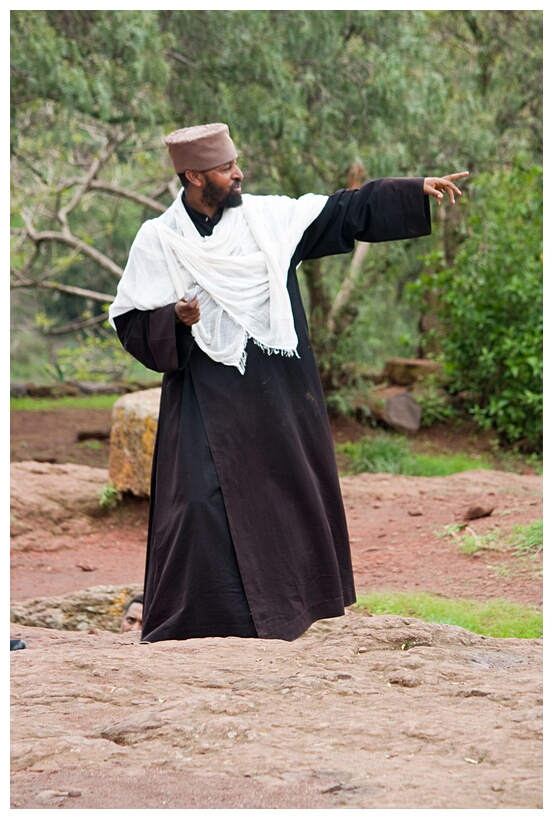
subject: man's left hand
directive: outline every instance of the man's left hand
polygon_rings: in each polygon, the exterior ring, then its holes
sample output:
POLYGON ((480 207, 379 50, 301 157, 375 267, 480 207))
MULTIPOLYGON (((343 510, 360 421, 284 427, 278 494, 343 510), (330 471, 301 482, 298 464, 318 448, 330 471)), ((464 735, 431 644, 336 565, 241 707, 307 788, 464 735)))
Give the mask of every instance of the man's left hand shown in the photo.
POLYGON ((469 176, 469 171, 447 175, 439 178, 435 177, 425 178, 424 181, 423 192, 428 195, 434 196, 438 201, 439 206, 442 202, 444 193, 442 192, 446 191, 449 197, 451 204, 455 205, 455 194, 461 197, 462 193, 454 183, 455 180, 469 176))

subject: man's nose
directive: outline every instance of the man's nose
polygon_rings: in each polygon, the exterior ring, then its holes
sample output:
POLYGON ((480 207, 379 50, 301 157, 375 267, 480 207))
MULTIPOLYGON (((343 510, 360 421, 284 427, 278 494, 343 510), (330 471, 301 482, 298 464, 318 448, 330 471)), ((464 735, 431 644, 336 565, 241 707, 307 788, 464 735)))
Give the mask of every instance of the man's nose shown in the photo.
POLYGON ((233 178, 241 180, 245 177, 244 176, 241 170, 238 166, 235 166, 235 167, 233 171, 233 178))

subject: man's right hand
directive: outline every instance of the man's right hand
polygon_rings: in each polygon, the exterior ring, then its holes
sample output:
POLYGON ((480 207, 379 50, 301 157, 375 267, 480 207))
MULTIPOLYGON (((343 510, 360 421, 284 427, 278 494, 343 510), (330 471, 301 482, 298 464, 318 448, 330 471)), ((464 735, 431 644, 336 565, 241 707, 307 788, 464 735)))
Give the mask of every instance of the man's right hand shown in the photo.
POLYGON ((182 297, 175 305, 175 312, 177 320, 188 326, 190 326, 196 323, 200 320, 200 310, 199 301, 196 296, 192 301, 188 302, 182 297))

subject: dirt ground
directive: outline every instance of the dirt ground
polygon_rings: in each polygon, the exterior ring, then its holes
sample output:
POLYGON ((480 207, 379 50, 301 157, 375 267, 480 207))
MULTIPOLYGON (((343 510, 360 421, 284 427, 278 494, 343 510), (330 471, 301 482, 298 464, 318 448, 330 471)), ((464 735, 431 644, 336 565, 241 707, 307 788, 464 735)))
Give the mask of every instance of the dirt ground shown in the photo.
MULTIPOLYGON (((501 598, 538 607, 542 604, 541 561, 517 556, 507 542, 514 528, 542 518, 542 482, 539 476, 482 470, 443 478, 422 478, 386 475, 365 475, 342 478, 358 594, 377 590, 426 591, 453 597, 483 600, 501 598), (458 540, 465 534, 494 537, 490 547, 469 556, 461 553, 458 540), (468 511, 478 509, 492 514, 465 521, 468 511)), ((123 507, 110 516, 89 517, 76 528, 70 519, 44 529, 34 519, 31 531, 16 538, 11 570, 11 598, 19 600, 33 595, 39 585, 44 596, 63 594, 89 585, 141 583, 143 579, 148 501, 128 497, 123 507)), ((11 462, 33 461, 45 464, 80 464, 107 470, 111 411, 70 409, 51 411, 18 411, 11 414, 11 462)), ((432 452, 445 446, 454 451, 486 449, 486 439, 468 440, 466 435, 442 428, 419 435, 417 444, 432 452)), ((365 434, 367 429, 353 422, 333 422, 334 439, 339 442, 365 434)), ((56 471, 49 477, 45 471, 38 481, 44 486, 51 482, 54 497, 56 493, 56 471)), ((24 509, 19 511, 19 527, 24 529, 24 509)))
MULTIPOLYGON (((11 635, 26 640, 27 650, 12 652, 12 808, 215 808, 219 809, 392 808, 541 808, 541 641, 487 639, 453 627, 432 625, 408 618, 374 617, 351 611, 343 618, 317 624, 295 643, 211 639, 139 646, 137 637, 92 630, 88 634, 11 625, 11 635)), ((445 478, 364 475, 342 478, 358 595, 372 591, 426 591, 452 598, 499 599, 542 606, 541 564, 517 555, 508 540, 515 526, 542 518, 542 481, 538 475, 479 470, 445 478), (459 550, 461 534, 494 535, 489 547, 469 556, 459 550)), ((11 601, 53 596, 101 585, 131 585, 143 581, 148 501, 129 498, 111 514, 102 514, 95 500, 106 479, 111 412, 70 410, 13 414, 11 418, 12 505, 11 601)), ((420 447, 486 448, 487 443, 436 429, 418 439, 420 447)), ((334 424, 335 440, 342 441, 364 433, 356 424, 334 424)))

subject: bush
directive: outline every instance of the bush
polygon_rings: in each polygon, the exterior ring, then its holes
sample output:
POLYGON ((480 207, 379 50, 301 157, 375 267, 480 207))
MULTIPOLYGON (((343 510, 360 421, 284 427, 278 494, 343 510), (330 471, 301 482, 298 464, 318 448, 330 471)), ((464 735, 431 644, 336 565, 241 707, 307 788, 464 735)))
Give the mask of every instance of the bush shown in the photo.
POLYGON ((419 290, 438 300, 439 338, 454 387, 472 396, 469 410, 483 428, 493 428, 505 443, 518 443, 525 451, 540 451, 542 444, 542 194, 543 170, 514 168, 489 175, 481 175, 471 188, 467 236, 451 268, 423 278, 419 290))

